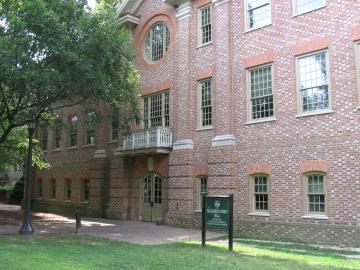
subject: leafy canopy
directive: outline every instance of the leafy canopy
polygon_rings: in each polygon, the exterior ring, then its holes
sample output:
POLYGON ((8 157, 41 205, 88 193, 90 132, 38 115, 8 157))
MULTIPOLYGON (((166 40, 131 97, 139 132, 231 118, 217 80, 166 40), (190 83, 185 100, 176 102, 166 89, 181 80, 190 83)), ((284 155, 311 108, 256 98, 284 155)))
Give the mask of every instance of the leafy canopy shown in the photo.
POLYGON ((38 120, 52 114, 63 107, 89 102, 97 102, 108 107, 115 106, 121 108, 120 121, 125 127, 129 127, 133 121, 138 119, 137 100, 137 89, 139 81, 139 74, 133 64, 134 56, 131 35, 116 23, 115 12, 110 1, 106 1, 92 12, 86 6, 86 0, 0 0, 0 145, 4 143, 10 134, 15 128, 23 126, 31 119, 38 120))

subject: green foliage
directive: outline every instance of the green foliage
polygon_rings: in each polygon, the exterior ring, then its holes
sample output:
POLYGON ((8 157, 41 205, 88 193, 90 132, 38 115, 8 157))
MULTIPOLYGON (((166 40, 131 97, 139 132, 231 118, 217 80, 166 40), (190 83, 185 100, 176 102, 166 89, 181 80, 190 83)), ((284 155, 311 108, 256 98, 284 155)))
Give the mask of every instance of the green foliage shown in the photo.
MULTIPOLYGON (((27 158, 28 148, 28 134, 27 127, 16 127, 10 134, 7 139, 4 143, 0 144, 0 171, 14 171, 18 165, 24 172, 24 166, 27 158)), ((33 166, 41 169, 48 168, 49 166, 48 162, 43 158, 42 151, 38 145, 37 140, 33 140, 33 156, 32 154, 33 166)))
POLYGON ((25 182, 24 177, 22 177, 14 184, 12 189, 11 190, 10 189, 11 193, 8 204, 9 203, 16 204, 21 204, 24 194, 24 186, 25 182))
POLYGON ((1 0, 0 6, 0 144, 4 143, 10 133, 17 127, 23 126, 30 120, 37 120, 50 118, 59 109, 63 107, 90 102, 96 102, 107 107, 118 107, 122 108, 123 128, 128 128, 139 116, 137 108, 137 91, 139 80, 139 74, 133 63, 135 57, 130 33, 115 23, 115 9, 106 1, 92 12, 86 9, 86 0, 1 0))

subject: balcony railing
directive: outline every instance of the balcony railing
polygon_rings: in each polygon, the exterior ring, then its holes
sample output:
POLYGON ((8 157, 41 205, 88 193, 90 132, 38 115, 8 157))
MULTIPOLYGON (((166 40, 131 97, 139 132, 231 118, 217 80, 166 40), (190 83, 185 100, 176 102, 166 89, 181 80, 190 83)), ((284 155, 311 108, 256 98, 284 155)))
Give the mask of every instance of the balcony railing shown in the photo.
POLYGON ((170 128, 160 127, 151 128, 142 130, 137 130, 133 132, 124 139, 123 144, 123 151, 131 151, 145 149, 156 149, 158 148, 171 150, 172 146, 172 132, 170 128))

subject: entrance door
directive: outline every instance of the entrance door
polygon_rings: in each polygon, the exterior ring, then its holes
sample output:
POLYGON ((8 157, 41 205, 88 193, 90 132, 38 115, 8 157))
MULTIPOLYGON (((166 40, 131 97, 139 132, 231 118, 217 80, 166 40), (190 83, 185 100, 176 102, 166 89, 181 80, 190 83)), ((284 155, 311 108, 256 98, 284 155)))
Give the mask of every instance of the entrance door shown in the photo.
POLYGON ((154 222, 157 218, 161 218, 163 216, 162 197, 162 179, 158 175, 154 173, 149 173, 142 181, 142 193, 141 204, 142 206, 141 217, 143 221, 149 221, 154 222))

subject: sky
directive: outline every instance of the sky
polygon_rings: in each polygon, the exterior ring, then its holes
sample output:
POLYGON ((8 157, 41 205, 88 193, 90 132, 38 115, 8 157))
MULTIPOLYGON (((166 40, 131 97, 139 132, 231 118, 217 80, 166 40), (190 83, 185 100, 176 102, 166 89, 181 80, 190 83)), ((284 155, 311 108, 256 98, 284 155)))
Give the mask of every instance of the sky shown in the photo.
POLYGON ((91 9, 95 9, 94 8, 96 4, 96 0, 86 0, 88 1, 88 5, 89 5, 91 9))

